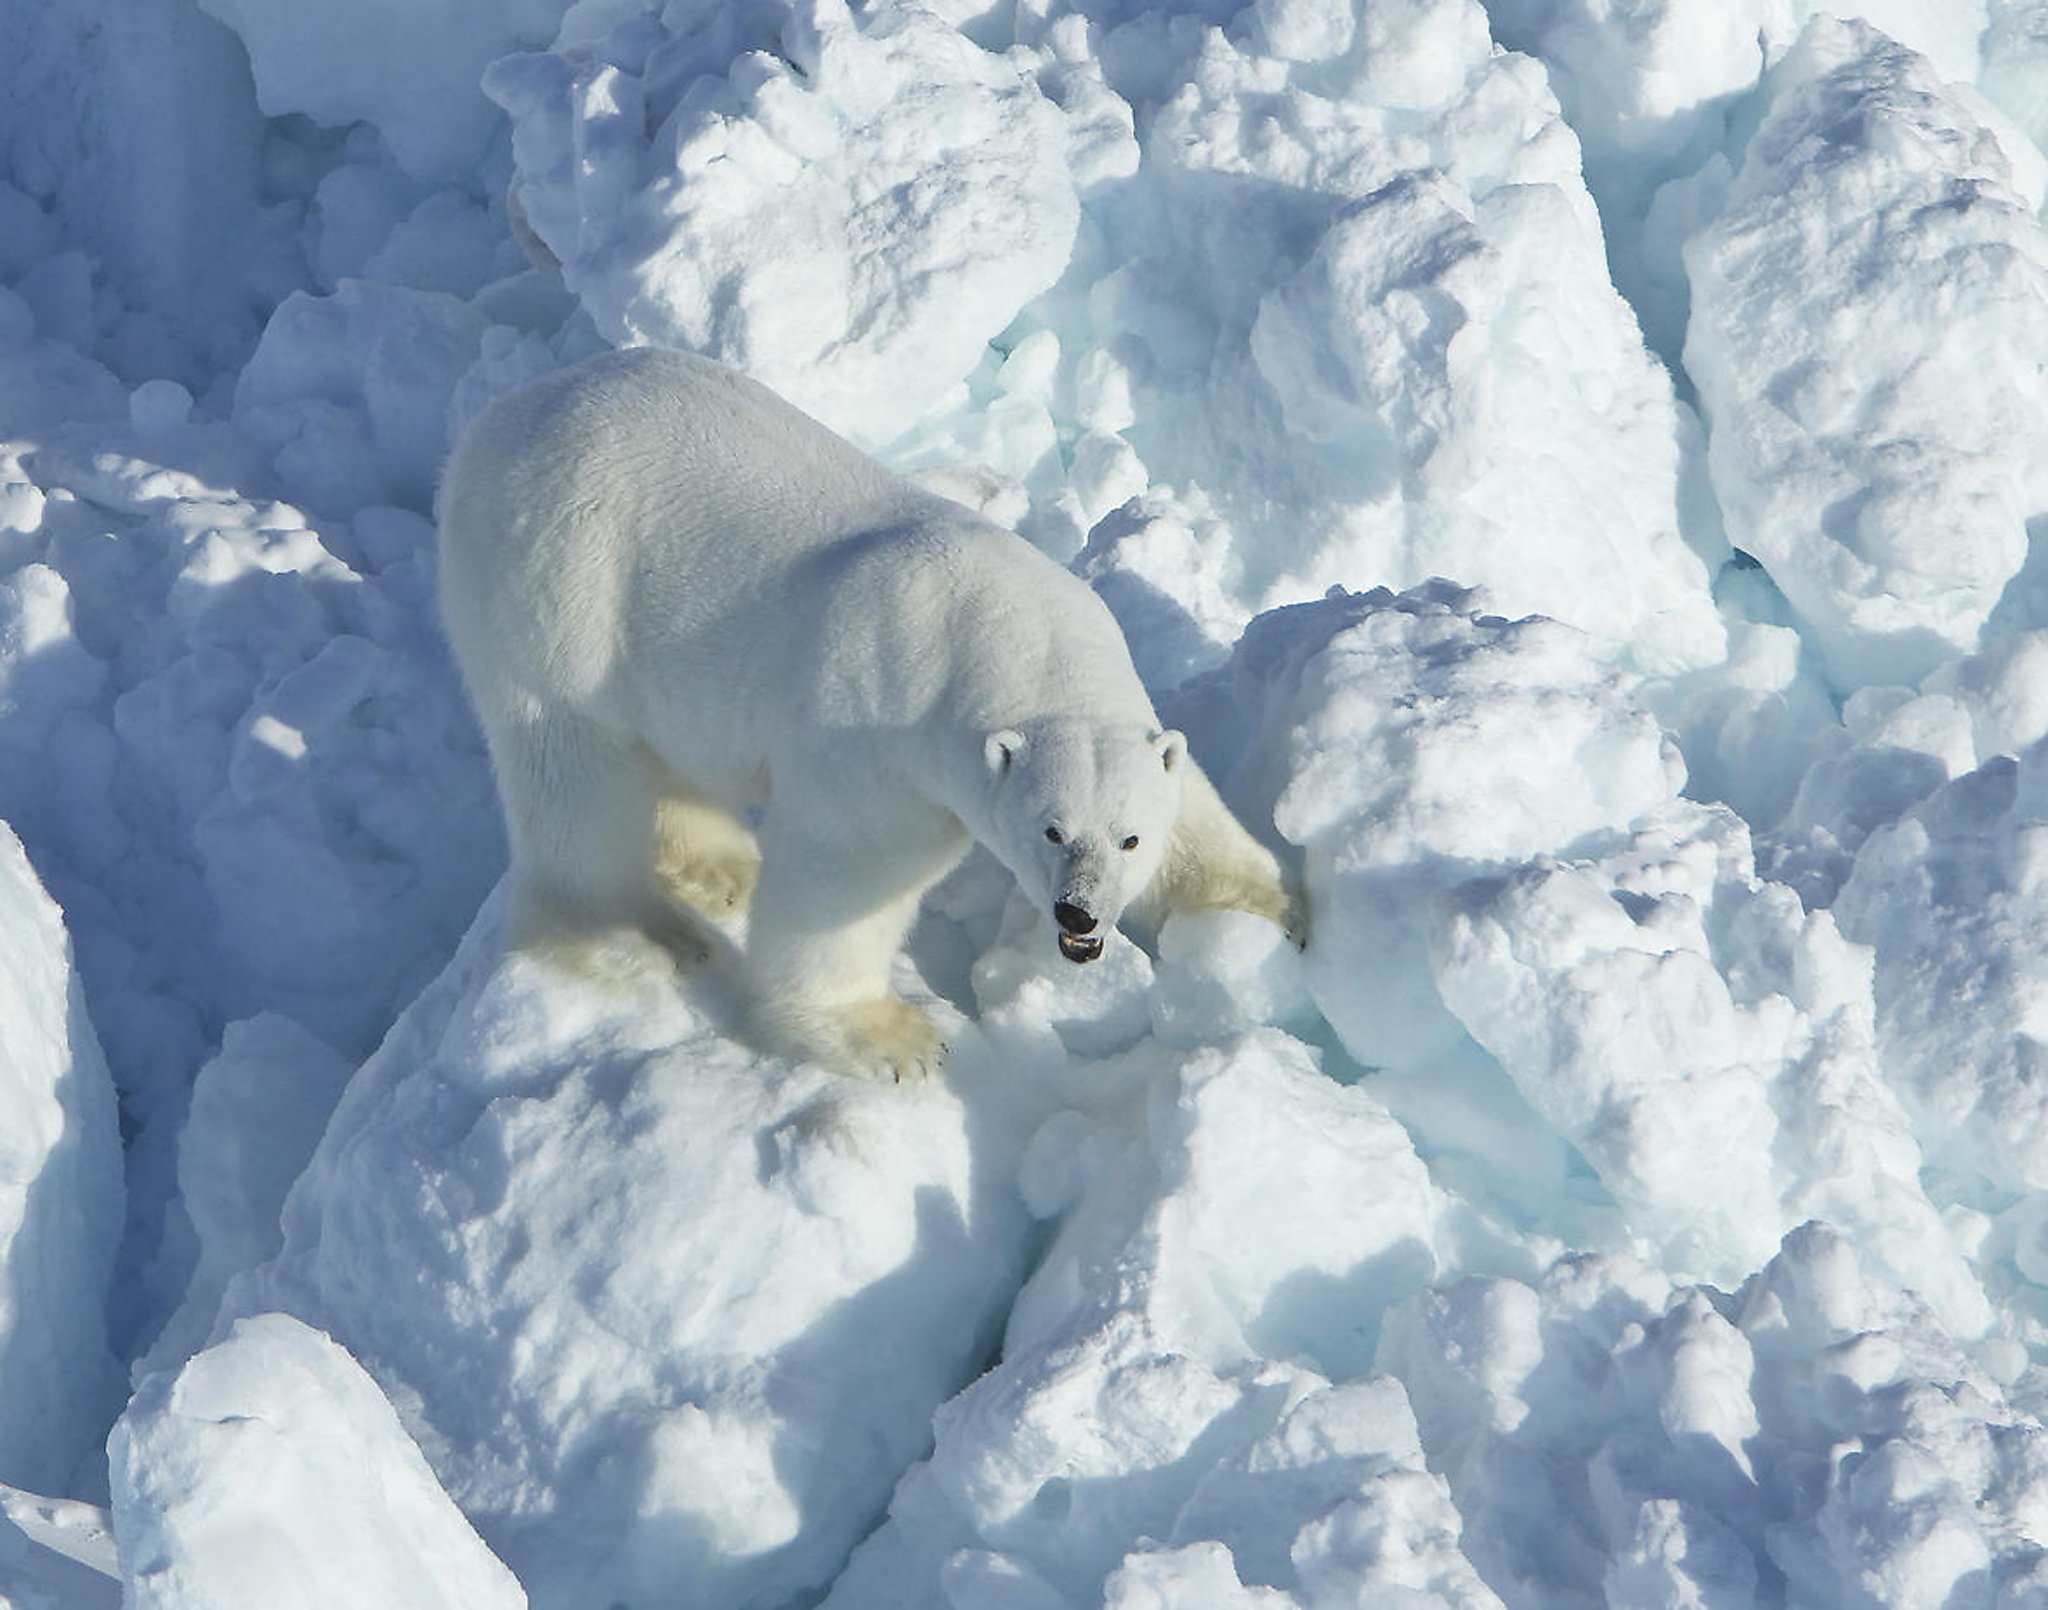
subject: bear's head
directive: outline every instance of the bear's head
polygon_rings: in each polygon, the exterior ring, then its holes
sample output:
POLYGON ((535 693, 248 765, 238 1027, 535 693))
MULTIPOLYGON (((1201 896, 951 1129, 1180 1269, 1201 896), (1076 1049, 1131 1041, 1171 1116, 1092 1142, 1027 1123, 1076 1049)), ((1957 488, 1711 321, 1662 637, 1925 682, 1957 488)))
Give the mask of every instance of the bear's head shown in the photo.
POLYGON ((1180 812, 1186 763, 1186 743, 1180 732, 1051 720, 1024 731, 1007 729, 989 734, 984 745, 991 790, 991 849, 1011 871, 1028 900, 1054 918, 1061 953, 1076 963, 1100 957, 1104 936, 1157 875, 1180 812))

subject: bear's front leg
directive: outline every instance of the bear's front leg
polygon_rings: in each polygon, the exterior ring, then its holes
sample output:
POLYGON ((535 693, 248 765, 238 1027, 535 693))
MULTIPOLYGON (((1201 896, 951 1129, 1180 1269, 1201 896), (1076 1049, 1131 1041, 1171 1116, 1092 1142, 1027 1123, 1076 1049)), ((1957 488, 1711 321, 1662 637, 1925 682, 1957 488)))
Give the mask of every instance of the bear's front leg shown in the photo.
POLYGON ((1275 855, 1246 830, 1220 798, 1210 781, 1190 759, 1187 763, 1182 809, 1159 874, 1145 899, 1161 915, 1174 910, 1239 909, 1263 917, 1280 927, 1297 948, 1305 948, 1310 934, 1306 902, 1275 855))
POLYGON ((925 890, 965 853, 969 841, 956 821, 922 819, 925 813, 912 812, 872 835, 858 832, 858 821, 842 817, 815 825, 778 818, 773 805, 760 833, 761 874, 754 893, 746 952, 747 989, 754 1031, 764 1048, 848 1073, 899 1082, 933 1076, 943 1065, 946 1047, 927 1014, 891 991, 890 971, 925 890))

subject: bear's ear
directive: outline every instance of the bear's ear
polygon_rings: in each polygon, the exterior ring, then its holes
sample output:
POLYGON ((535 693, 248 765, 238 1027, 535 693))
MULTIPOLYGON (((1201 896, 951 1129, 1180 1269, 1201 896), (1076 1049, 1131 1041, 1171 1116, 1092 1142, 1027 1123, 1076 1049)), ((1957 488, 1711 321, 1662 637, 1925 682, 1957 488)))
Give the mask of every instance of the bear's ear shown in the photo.
POLYGON ((1177 769, 1186 755, 1186 741, 1184 735, 1176 730, 1168 729, 1153 736, 1152 742, 1165 770, 1171 772, 1177 769))
POLYGON ((1002 729, 989 734, 985 741, 985 761, 990 772, 999 776, 1006 772, 1025 746, 1025 738, 1020 732, 1010 729, 1002 729))

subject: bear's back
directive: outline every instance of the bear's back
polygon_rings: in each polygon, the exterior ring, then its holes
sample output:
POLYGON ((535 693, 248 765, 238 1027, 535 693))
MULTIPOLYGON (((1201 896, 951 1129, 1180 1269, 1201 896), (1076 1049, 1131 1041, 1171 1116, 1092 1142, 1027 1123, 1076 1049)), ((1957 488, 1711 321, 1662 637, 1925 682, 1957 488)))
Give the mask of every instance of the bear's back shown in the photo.
POLYGON ((900 521, 926 497, 760 385, 708 359, 653 348, 609 352, 561 370, 490 404, 463 434, 444 471, 439 504, 444 616, 466 665, 519 680, 537 661, 587 687, 605 679, 618 648, 652 617, 675 639, 724 618, 735 601, 766 592, 814 551, 853 531, 900 521))

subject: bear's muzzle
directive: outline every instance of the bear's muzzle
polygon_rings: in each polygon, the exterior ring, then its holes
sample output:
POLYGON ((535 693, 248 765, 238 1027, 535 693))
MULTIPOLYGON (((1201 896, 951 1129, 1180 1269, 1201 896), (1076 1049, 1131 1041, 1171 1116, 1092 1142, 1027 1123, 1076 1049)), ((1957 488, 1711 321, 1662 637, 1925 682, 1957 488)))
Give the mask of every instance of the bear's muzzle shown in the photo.
POLYGON ((1078 904, 1063 899, 1055 902, 1053 912, 1060 931, 1058 941, 1061 952, 1069 961, 1083 963, 1097 959, 1102 953, 1103 941, 1093 933, 1097 926, 1097 917, 1078 904))

